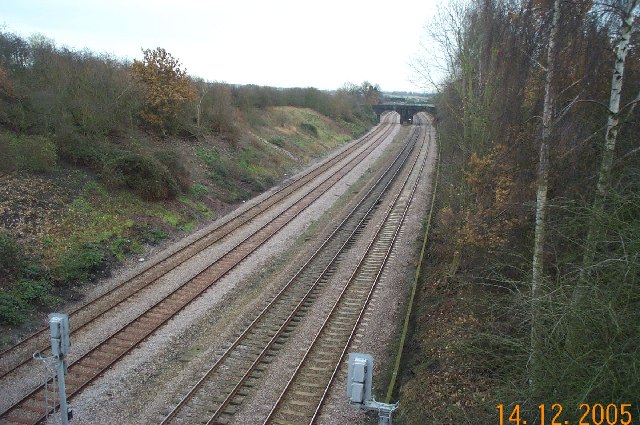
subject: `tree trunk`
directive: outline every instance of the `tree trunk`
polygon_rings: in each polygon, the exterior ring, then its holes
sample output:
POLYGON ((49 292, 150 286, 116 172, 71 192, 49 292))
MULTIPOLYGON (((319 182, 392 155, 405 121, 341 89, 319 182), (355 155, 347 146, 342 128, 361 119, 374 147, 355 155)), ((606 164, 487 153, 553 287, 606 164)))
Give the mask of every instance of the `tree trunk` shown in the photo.
POLYGON ((554 0, 552 24, 550 30, 547 54, 547 67, 546 71, 541 140, 539 152, 539 163, 537 175, 537 192, 535 226, 535 236, 532 263, 532 270, 531 293, 532 298, 531 309, 531 344, 529 380, 533 390, 535 386, 536 370, 539 366, 539 357, 541 353, 540 338, 541 332, 538 315, 540 310, 538 307, 544 275, 544 248, 546 224, 548 182, 549 178, 549 145, 552 132, 552 124, 554 113, 555 96, 553 92, 553 85, 555 66, 556 47, 560 15, 560 0, 554 0))
POLYGON ((201 129, 201 115, 202 103, 204 98, 208 91, 207 83, 205 82, 202 87, 201 90, 201 94, 198 101, 196 105, 196 124, 197 128, 201 129))
POLYGON ((623 81, 625 60, 628 52, 631 36, 633 32, 634 9, 640 4, 640 0, 629 0, 624 10, 621 25, 621 37, 614 47, 615 57, 611 86, 608 116, 602 158, 592 210, 592 217, 588 230, 585 250, 580 278, 580 285, 584 284, 595 256, 597 240, 601 239, 601 226, 597 226, 598 218, 604 211, 606 197, 609 191, 611 183, 611 175, 619 126, 620 103, 623 81))

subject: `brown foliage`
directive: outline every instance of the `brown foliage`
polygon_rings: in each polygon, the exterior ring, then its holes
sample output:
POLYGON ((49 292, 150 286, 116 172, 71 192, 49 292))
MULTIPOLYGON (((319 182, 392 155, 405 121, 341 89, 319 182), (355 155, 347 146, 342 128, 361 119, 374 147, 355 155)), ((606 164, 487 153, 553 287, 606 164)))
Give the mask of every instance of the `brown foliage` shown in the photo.
MULTIPOLYGON (((442 154, 438 217, 431 239, 430 255, 443 271, 424 285, 426 296, 416 320, 416 365, 403 389, 401 404, 412 406, 410 423, 495 423, 495 401, 502 398, 535 400, 552 397, 556 400, 597 400, 607 396, 624 400, 628 391, 637 395, 638 380, 621 383, 621 375, 638 356, 611 337, 611 328, 623 329, 625 341, 633 340, 627 330, 636 328, 618 324, 639 309, 631 301, 637 294, 637 275, 627 259, 638 228, 637 208, 640 122, 630 103, 638 96, 640 68, 636 41, 625 64, 621 122, 613 163, 611 189, 606 205, 590 213, 608 114, 611 85, 612 43, 618 36, 605 15, 622 2, 610 2, 606 8, 595 2, 562 2, 558 38, 551 36, 552 0, 504 2, 478 0, 446 6, 429 35, 445 51, 442 61, 449 73, 436 100, 442 154), (539 246, 545 268, 539 274, 547 284, 544 295, 523 296, 523 287, 531 282, 536 192, 535 172, 543 123, 547 128, 549 159, 547 236, 539 246), (448 331, 457 311, 449 304, 443 310, 426 303, 446 303, 454 299, 470 303, 463 311, 489 312, 478 317, 480 327, 468 322, 461 334, 443 344, 440 337, 448 331), (579 282, 579 271, 589 269, 588 291, 592 299, 584 300, 572 286, 579 282), (574 347, 584 347, 583 341, 605 341, 576 363, 574 347), (456 388, 466 389, 465 395, 481 394, 480 404, 464 404, 456 388), (593 218, 598 234, 590 248, 587 227, 593 218), (482 389, 470 388, 468 382, 477 383, 489 378, 486 400, 482 389), (547 108, 544 92, 553 93, 555 107, 547 108), (557 39, 555 54, 547 55, 551 37, 557 39), (593 249, 594 258, 583 262, 584 248, 593 249), (553 81, 544 84, 550 69, 555 69, 553 81), (543 365, 542 372, 531 377, 536 364, 543 365), (435 349, 443 346, 451 351, 444 356, 435 349), (444 293, 430 294, 441 282, 444 293), (468 377, 460 376, 460 370, 472 372, 468 377), (469 336, 467 344, 453 345, 469 336), (634 288, 627 293, 619 284, 634 288), (460 293, 449 292, 458 284, 460 293), (549 369, 562 372, 548 375, 549 369), (518 389, 512 383, 524 383, 518 389)), ((430 49, 426 63, 435 56, 430 49)))
POLYGON ((506 247, 514 230, 526 220, 520 213, 519 205, 522 201, 518 190, 519 182, 515 181, 512 167, 513 159, 509 157, 509 151, 505 145, 497 145, 484 156, 479 156, 473 152, 469 161, 465 177, 473 199, 472 207, 467 208, 464 214, 464 222, 461 232, 462 243, 471 245, 479 248, 493 250, 506 247))
POLYGON ((181 68, 180 62, 163 48, 142 50, 145 58, 141 61, 135 60, 132 67, 133 74, 144 84, 146 91, 145 108, 141 115, 146 122, 157 128, 164 134, 174 125, 184 105, 195 100, 196 92, 194 87, 185 70, 181 68))

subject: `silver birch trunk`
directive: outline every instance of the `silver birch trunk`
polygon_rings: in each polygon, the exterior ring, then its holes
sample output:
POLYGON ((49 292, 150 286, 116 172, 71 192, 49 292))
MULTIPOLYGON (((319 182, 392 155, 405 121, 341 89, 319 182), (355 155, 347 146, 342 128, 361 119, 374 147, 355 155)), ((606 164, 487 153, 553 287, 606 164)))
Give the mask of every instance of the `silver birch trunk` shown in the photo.
POLYGON ((639 6, 640 0, 627 0, 622 16, 620 38, 614 47, 615 57, 611 86, 607 123, 602 157, 592 212, 592 219, 588 230, 586 246, 581 273, 580 284, 583 284, 588 275, 588 270, 592 265, 595 255, 597 241, 601 233, 596 218, 604 212, 605 200, 611 185, 611 176, 619 127, 619 121, 620 105, 623 83, 625 60, 628 52, 630 41, 633 31, 634 10, 639 6))
POLYGON ((201 112, 202 107, 201 106, 204 98, 208 90, 207 89, 205 85, 202 89, 202 92, 197 104, 196 105, 196 124, 197 128, 201 128, 201 112))
POLYGON ((529 381, 531 386, 535 389, 535 371, 538 367, 540 350, 540 334, 538 314, 539 314, 538 301, 541 294, 540 290, 544 279, 544 248, 546 224, 547 200, 549 173, 549 148, 554 112, 555 96, 553 90, 553 84, 555 69, 555 60, 560 14, 560 0, 554 0, 552 24, 550 29, 547 53, 547 61, 541 139, 539 154, 539 162, 537 174, 537 189, 535 223, 535 233, 532 268, 531 294, 532 298, 531 309, 531 344, 529 381))

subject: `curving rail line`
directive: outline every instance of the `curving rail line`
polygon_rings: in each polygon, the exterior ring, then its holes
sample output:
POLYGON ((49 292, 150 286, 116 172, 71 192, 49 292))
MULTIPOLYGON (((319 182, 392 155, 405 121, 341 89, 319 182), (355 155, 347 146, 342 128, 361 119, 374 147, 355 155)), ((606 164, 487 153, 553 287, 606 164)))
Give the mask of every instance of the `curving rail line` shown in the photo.
MULTIPOLYGON (((425 154, 408 196, 403 196, 400 190, 388 212, 385 219, 334 305, 326 320, 322 325, 288 383, 263 424, 313 424, 320 412, 325 399, 341 365, 383 272, 403 223, 425 166, 427 156, 425 154)), ((411 172, 402 184, 404 188, 411 176, 411 172)))
POLYGON ((216 423, 235 411, 248 392, 247 385, 251 386, 250 382, 262 368, 277 352, 288 334, 304 314, 334 270, 343 252, 349 248, 376 208, 379 201, 393 182, 411 153, 416 142, 416 138, 411 138, 393 162, 349 214, 282 289, 203 375, 163 420, 161 424, 186 423, 216 423))

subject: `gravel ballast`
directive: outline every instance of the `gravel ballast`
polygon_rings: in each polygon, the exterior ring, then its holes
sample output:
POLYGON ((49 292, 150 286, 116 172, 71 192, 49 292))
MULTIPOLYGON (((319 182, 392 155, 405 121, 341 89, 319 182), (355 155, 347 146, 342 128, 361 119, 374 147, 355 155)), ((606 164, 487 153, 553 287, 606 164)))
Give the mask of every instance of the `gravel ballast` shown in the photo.
MULTIPOLYGON (((275 276, 283 274, 281 260, 286 257, 292 263, 303 261, 302 248, 296 254, 288 252, 300 235, 323 215, 362 175, 373 174, 369 169, 380 156, 385 154, 399 128, 397 125, 391 135, 365 160, 356 165, 344 179, 330 190, 243 263, 115 365, 99 379, 73 399, 74 423, 96 423, 96 418, 100 418, 99 423, 158 423, 167 408, 174 405, 189 383, 216 352, 222 349, 244 317, 253 313, 269 295, 281 280, 270 281, 261 279, 270 272, 275 276)), ((185 266, 179 273, 192 274, 196 272, 185 266)), ((303 243, 304 251, 311 249, 314 243, 303 243)), ((216 256, 212 250, 208 255, 216 256)))
MULTIPOLYGON (((310 253, 318 247, 327 232, 353 201, 353 194, 362 184, 362 179, 371 179, 376 173, 375 161, 388 156, 400 144, 392 141, 402 128, 396 125, 394 130, 367 159, 354 166, 349 174, 241 264, 115 365, 100 378, 72 400, 74 411, 73 424, 99 424, 159 423, 186 392, 211 361, 219 355, 264 304, 301 265, 310 253)), ((413 277, 417 247, 431 188, 430 177, 435 161, 435 144, 431 145, 424 175, 394 248, 393 259, 386 268, 351 351, 369 352, 375 357, 374 382, 381 373, 381 368, 389 366, 391 353, 395 353, 394 341, 403 316, 410 282, 413 277)), ((305 341, 317 331, 319 319, 330 308, 353 266, 384 209, 380 207, 366 230, 340 265, 321 296, 287 342, 268 368, 279 371, 294 370, 306 348, 305 341)), ((104 319, 89 332, 79 335, 73 347, 75 357, 151 303, 160 298, 186 278, 193 276, 221 255, 228 247, 245 237, 245 233, 239 233, 197 255, 190 261, 163 278, 162 284, 140 298, 140 302, 125 306, 112 317, 104 319)), ((233 423, 244 424, 261 423, 286 382, 282 374, 267 374, 260 387, 246 399, 233 419, 233 423)), ((344 378, 339 378, 332 387, 327 405, 323 408, 319 423, 361 423, 365 417, 361 412, 347 405, 344 400, 344 378)), ((118 275, 111 279, 115 284, 126 276, 163 258, 218 223, 217 221, 164 250, 146 254, 144 263, 133 261, 118 275)), ((268 195, 264 194, 240 207, 246 208, 268 195)), ((256 222, 247 227, 246 232, 262 224, 256 222)), ((105 290, 104 286, 96 287, 94 296, 105 290)), ((289 204, 283 203, 272 214, 286 208, 289 204)), ((32 374, 31 379, 38 380, 38 374, 32 374)))

